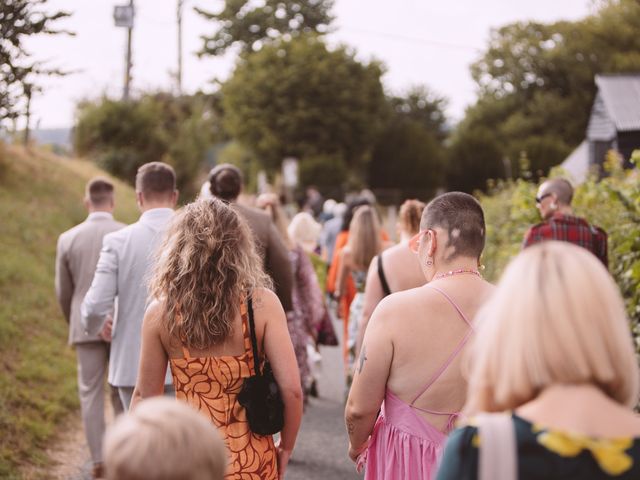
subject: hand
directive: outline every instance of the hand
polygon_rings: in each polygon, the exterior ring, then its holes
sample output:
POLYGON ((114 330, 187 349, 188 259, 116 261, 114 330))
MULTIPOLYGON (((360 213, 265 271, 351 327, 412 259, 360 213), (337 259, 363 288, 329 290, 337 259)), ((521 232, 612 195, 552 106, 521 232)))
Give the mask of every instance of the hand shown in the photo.
POLYGON ((349 449, 348 453, 350 458, 354 463, 358 463, 358 459, 363 452, 367 449, 369 443, 368 439, 364 444, 357 448, 354 448, 352 444, 350 443, 349 445, 349 449))
POLYGON ((113 320, 113 319, 111 315, 107 315, 106 319, 100 332, 99 331, 99 336, 106 342, 111 342, 112 338, 113 320))
POLYGON ((276 447, 277 452, 278 474, 278 480, 284 480, 286 468, 287 468, 290 457, 292 453, 292 450, 286 450, 281 447, 280 441, 276 447))

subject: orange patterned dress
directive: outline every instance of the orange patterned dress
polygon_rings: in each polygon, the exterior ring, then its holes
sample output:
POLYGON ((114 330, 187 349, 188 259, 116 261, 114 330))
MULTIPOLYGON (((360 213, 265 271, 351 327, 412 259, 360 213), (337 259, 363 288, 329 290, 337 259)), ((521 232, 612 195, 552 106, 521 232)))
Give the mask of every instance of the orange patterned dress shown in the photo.
POLYGON ((209 417, 216 426, 224 439, 229 456, 229 463, 225 479, 250 480, 276 479, 278 475, 276 450, 271 436, 261 436, 251 432, 244 407, 239 404, 237 397, 244 383, 244 379, 254 374, 252 349, 248 326, 246 304, 242 304, 241 310, 245 353, 241 356, 191 357, 187 348, 183 346, 184 358, 169 359, 177 398, 188 403, 209 417))

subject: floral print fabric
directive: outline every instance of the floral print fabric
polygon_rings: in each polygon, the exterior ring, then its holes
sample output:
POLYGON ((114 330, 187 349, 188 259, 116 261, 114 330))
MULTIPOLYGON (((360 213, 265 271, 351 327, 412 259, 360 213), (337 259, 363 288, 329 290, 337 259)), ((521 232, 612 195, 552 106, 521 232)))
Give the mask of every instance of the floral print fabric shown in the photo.
MULTIPOLYGON (((578 434, 544 428, 533 424, 513 414, 518 452, 518 479, 523 480, 543 479, 548 480, 564 479, 577 480, 603 480, 607 479, 628 480, 640 478, 640 438, 594 438, 578 434)), ((476 426, 466 426, 455 431, 449 438, 437 480, 476 480, 478 476, 479 449, 483 447, 476 426)))
POLYGON ((245 353, 240 356, 226 356, 193 358, 184 347, 184 358, 169 359, 177 398, 188 403, 206 415, 217 427, 225 442, 230 462, 224 479, 249 480, 276 479, 278 474, 276 452, 272 437, 254 434, 249 427, 245 409, 238 403, 237 396, 243 385, 244 379, 254 374, 252 349, 248 328, 246 305, 242 305, 242 319, 245 353))

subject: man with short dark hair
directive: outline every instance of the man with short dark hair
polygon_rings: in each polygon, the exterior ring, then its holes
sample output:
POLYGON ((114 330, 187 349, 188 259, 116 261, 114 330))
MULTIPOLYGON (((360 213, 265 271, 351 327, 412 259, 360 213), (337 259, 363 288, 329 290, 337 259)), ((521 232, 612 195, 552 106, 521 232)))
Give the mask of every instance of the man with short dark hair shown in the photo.
POLYGON ((575 216, 571 207, 571 203, 573 196, 573 188, 569 181, 563 178, 556 178, 543 182, 539 187, 536 198, 536 205, 544 221, 531 227, 526 234, 523 244, 523 248, 547 240, 556 240, 569 242, 585 248, 597 256, 604 265, 608 268, 608 256, 607 233, 599 227, 590 224, 583 218, 575 216))
MULTIPOLYGON (((104 383, 109 357, 109 344, 101 333, 86 335, 81 325, 80 306, 93 278, 104 236, 125 227, 125 224, 115 221, 112 214, 114 207, 114 185, 106 178, 94 178, 87 184, 84 203, 89 213, 85 221, 61 234, 58 240, 56 254, 55 290, 57 299, 69 326, 69 344, 75 348, 77 359, 78 389, 84 430, 94 467, 94 476, 100 476, 102 465, 102 440, 105 430, 104 405, 104 383)), ((112 389, 115 393, 111 400, 117 414, 122 412, 122 406, 116 389, 112 389)), ((110 304, 107 314, 113 310, 113 304, 110 304)))
MULTIPOLYGON (((89 334, 104 329, 113 329, 111 355, 109 369, 109 382, 118 388, 124 408, 128 409, 136 381, 140 351, 142 321, 147 304, 147 278, 152 268, 154 251, 168 225, 178 198, 175 173, 172 167, 162 162, 152 162, 141 166, 137 173, 135 185, 138 206, 142 214, 137 222, 119 231, 105 236, 93 282, 82 303, 82 323, 89 334), (105 324, 105 317, 117 297, 117 309, 113 325, 105 324)), ((172 390, 170 375, 168 371, 165 380, 165 390, 169 395, 172 390)))
POLYGON ((274 281, 276 293, 287 313, 292 309, 291 293, 293 282, 293 278, 288 250, 278 232, 269 215, 261 210, 242 205, 236 202, 243 188, 243 176, 241 171, 232 164, 220 164, 212 169, 209 174, 210 190, 212 195, 232 205, 235 210, 247 221, 253 233, 258 250, 264 262, 265 269, 274 281))

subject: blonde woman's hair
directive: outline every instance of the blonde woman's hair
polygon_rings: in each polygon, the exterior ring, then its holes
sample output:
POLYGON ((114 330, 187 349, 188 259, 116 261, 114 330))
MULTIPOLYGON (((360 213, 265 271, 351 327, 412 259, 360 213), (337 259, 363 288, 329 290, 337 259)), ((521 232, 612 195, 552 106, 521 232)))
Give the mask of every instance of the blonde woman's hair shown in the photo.
POLYGON ((270 216, 287 247, 292 249, 293 243, 289 237, 288 230, 289 221, 287 215, 283 208, 277 195, 273 193, 264 193, 259 196, 256 201, 258 208, 265 210, 270 216))
POLYGON ((163 318, 164 326, 170 335, 178 337, 188 348, 206 349, 226 339, 232 331, 233 322, 245 297, 257 288, 271 287, 271 281, 264 271, 262 262, 256 250, 251 232, 245 221, 230 206, 215 198, 207 198, 187 205, 177 212, 157 252, 157 263, 150 284, 151 296, 164 302, 166 312, 163 318))
POLYGON ((479 330, 468 358, 470 368, 469 391, 465 412, 469 414, 485 411, 500 411, 511 410, 534 399, 546 388, 556 384, 592 384, 617 402, 630 407, 638 402, 640 374, 622 298, 614 282, 598 259, 585 249, 566 242, 547 241, 526 249, 509 265, 492 297, 475 317, 479 330))
POLYGON ((402 229, 409 234, 414 235, 418 233, 420 229, 420 225, 422 214, 426 205, 425 203, 415 199, 409 199, 402 204, 399 211, 399 221, 402 229))
POLYGON ((161 397, 143 400, 135 409, 119 417, 111 428, 106 432, 104 447, 104 455, 106 478, 111 480, 223 480, 228 461, 224 444, 214 425, 208 419, 188 405, 179 401, 161 397))
POLYGON ((365 205, 357 207, 349 227, 348 245, 350 249, 353 263, 360 269, 366 270, 374 256, 376 256, 382 250, 381 231, 379 222, 376 211, 370 206, 365 205))

